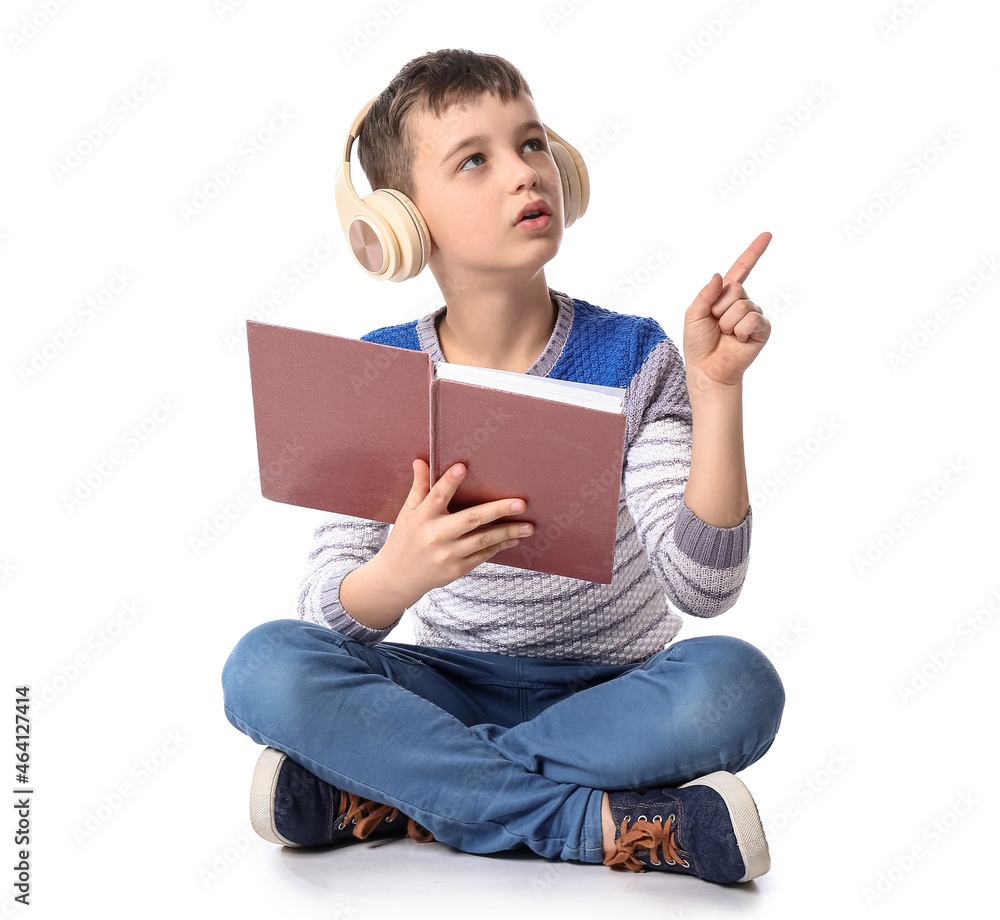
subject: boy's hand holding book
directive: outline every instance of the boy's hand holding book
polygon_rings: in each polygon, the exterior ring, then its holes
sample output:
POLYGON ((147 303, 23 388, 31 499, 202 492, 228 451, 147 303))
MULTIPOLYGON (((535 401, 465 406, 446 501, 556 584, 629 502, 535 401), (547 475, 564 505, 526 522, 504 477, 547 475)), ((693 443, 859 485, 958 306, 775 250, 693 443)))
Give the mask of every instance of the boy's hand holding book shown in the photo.
POLYGON ((445 586, 491 558, 499 551, 515 545, 533 531, 532 525, 521 522, 504 522, 485 527, 506 515, 524 513, 525 503, 517 498, 492 501, 449 514, 448 507, 465 475, 465 464, 455 464, 430 488, 428 464, 419 458, 413 462, 413 485, 384 544, 375 557, 345 578, 341 588, 341 602, 345 610, 358 621, 373 628, 387 627, 408 607, 433 588, 445 586))

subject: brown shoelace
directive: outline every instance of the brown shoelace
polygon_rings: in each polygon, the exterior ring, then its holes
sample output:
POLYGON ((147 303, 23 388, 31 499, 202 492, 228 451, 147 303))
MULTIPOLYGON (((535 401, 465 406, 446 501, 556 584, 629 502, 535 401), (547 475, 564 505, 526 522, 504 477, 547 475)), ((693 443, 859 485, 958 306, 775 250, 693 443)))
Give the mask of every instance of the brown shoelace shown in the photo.
MULTIPOLYGON (((366 839, 383 820, 391 821, 401 816, 398 809, 389 805, 377 803, 340 790, 340 817, 336 825, 341 829, 347 826, 348 820, 354 823, 353 835, 359 839, 366 839)), ((430 842, 434 840, 433 834, 408 816, 406 832, 408 836, 418 842, 430 842)))
POLYGON ((682 856, 682 852, 676 843, 674 831, 675 815, 669 815, 665 822, 658 814, 652 821, 639 819, 628 828, 629 817, 623 819, 614 852, 605 857, 604 864, 614 869, 623 869, 635 872, 645 872, 646 868, 635 855, 636 849, 649 851, 651 865, 661 865, 656 850, 661 847, 664 861, 667 865, 680 865, 688 869, 689 864, 682 856))

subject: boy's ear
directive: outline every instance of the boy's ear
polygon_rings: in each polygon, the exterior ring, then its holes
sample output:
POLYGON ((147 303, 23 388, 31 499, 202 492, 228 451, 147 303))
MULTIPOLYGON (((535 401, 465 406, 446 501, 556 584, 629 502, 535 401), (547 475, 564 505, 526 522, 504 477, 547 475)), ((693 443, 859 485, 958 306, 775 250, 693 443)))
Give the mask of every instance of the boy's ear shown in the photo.
MULTIPOLYGON (((376 97, 364 106, 352 123, 345 145, 342 161, 335 180, 335 198, 341 224, 354 258, 369 276, 379 280, 401 281, 416 276, 427 264, 432 249, 429 231, 415 204, 402 192, 392 189, 378 189, 361 200, 350 179, 350 153, 354 142, 361 132, 366 116, 376 97)), ((568 227, 587 211, 590 191, 589 176, 584 159, 577 150, 547 126, 543 126, 562 181, 564 208, 564 226, 568 227)))

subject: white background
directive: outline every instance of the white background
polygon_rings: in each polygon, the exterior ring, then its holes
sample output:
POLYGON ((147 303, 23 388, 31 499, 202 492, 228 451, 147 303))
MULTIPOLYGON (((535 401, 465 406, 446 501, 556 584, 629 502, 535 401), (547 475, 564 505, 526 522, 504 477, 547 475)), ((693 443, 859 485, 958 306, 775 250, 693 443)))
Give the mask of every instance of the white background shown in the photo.
POLYGON ((4 495, 0 549, 8 765, 13 766, 14 686, 32 686, 31 911, 13 906, 15 810, 3 809, 2 916, 63 917, 90 905, 106 916, 384 917, 403 911, 440 916, 595 916, 644 910, 666 917, 974 915, 996 865, 995 666, 998 644, 995 333, 997 236, 997 7, 981 2, 620 2, 466 4, 436 0, 360 3, 16 2, 0 14, 3 323, 4 495), (773 319, 773 337, 746 376, 746 448, 755 519, 752 565, 739 605, 716 621, 687 621, 682 637, 717 632, 742 636, 770 653, 787 686, 786 718, 771 752, 744 773, 769 831, 773 870, 754 884, 727 888, 663 874, 628 876, 597 867, 471 856, 401 842, 303 854, 266 845, 249 831, 246 797, 257 748, 223 717, 220 670, 237 638, 260 621, 291 616, 319 512, 264 501, 253 485, 256 455, 243 323, 249 317, 349 336, 423 316, 441 303, 429 271, 404 285, 373 283, 346 257, 331 190, 348 125, 410 58, 446 46, 508 56, 525 74, 543 119, 587 155, 592 184, 591 210, 568 233, 546 276, 552 287, 621 312, 652 316, 679 342, 684 309, 715 270, 723 273, 761 230, 774 235, 745 288, 773 319), (233 159, 240 169, 220 191, 212 178, 233 159))

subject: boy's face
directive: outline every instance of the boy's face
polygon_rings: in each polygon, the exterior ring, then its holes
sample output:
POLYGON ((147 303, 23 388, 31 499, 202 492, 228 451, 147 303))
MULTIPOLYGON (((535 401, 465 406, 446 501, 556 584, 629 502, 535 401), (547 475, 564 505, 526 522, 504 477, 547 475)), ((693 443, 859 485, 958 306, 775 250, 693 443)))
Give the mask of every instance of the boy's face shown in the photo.
POLYGON ((431 267, 438 279, 454 286, 470 273, 524 270, 535 273, 557 253, 564 229, 564 213, 561 181, 536 109, 530 97, 524 96, 505 104, 488 92, 466 107, 452 106, 439 119, 424 110, 410 114, 408 126, 415 151, 413 166, 414 201, 427 224, 432 241, 431 267), (548 214, 534 220, 521 221, 525 208, 535 206, 548 214))

